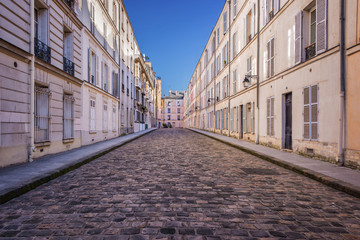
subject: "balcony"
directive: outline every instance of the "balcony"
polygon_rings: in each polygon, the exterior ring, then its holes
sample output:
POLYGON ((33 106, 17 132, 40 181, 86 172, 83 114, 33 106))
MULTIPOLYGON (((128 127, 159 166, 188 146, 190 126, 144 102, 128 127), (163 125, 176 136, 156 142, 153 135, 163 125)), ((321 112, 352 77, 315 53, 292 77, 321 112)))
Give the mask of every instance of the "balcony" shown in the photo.
POLYGON ((140 78, 135 78, 135 86, 137 89, 141 89, 141 82, 140 78))
POLYGON ((50 64, 51 62, 51 48, 44 43, 39 40, 40 39, 34 38, 34 44, 35 56, 40 59, 50 64))
POLYGON ((305 48, 305 60, 308 60, 316 56, 316 43, 314 43, 305 48))
POLYGON ((75 0, 64 0, 65 3, 72 9, 74 9, 74 4, 75 0))
POLYGON ((67 73, 73 76, 74 76, 74 63, 70 60, 64 57, 63 58, 63 70, 67 73))

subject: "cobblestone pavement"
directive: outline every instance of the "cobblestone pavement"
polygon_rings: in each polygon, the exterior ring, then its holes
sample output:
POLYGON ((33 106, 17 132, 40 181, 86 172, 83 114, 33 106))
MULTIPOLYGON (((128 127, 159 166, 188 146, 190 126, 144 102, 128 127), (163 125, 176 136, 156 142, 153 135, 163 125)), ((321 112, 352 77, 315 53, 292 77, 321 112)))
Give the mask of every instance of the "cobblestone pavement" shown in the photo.
POLYGON ((24 195, 0 206, 0 238, 73 239, 127 239, 131 240, 152 239, 196 240, 237 239, 360 239, 360 200, 306 178, 211 139, 187 130, 178 129, 161 129, 147 135, 95 160, 24 195))

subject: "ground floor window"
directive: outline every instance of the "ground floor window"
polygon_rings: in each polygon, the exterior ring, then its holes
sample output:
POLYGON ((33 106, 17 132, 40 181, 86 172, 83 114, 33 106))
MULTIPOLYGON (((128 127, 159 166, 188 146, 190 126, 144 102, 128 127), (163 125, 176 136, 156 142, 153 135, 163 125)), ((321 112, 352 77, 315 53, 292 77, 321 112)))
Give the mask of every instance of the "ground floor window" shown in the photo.
POLYGON ((63 138, 65 139, 69 139, 74 138, 74 102, 75 100, 73 96, 71 95, 64 95, 63 108, 63 138))
POLYGON ((318 85, 312 85, 314 86, 305 87, 304 90, 304 139, 307 140, 318 140, 318 85))
POLYGON ((274 97, 271 97, 267 99, 267 135, 269 136, 273 136, 275 135, 274 130, 274 97))
POLYGON ((51 94, 50 90, 46 87, 41 87, 37 86, 35 90, 35 142, 42 142, 49 141, 50 139, 50 102, 51 94))
POLYGON ((96 123, 95 116, 96 118, 95 103, 96 103, 94 99, 90 99, 90 131, 95 131, 96 129, 96 123))

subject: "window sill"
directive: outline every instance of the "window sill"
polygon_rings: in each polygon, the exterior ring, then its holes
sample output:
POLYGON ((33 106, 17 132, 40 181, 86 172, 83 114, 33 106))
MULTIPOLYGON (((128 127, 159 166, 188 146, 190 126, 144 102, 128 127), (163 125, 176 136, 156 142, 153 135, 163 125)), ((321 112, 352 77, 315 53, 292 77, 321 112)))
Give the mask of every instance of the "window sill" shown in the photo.
POLYGON ((44 141, 46 142, 41 142, 35 143, 35 147, 43 147, 50 146, 51 142, 49 141, 44 141))
POLYGON ((103 133, 108 133, 108 130, 103 130, 103 133))
POLYGON ((66 139, 63 139, 63 143, 65 144, 69 143, 73 143, 74 142, 74 138, 70 138, 66 139))
POLYGON ((95 134, 98 133, 94 130, 91 130, 90 129, 89 134, 95 134))

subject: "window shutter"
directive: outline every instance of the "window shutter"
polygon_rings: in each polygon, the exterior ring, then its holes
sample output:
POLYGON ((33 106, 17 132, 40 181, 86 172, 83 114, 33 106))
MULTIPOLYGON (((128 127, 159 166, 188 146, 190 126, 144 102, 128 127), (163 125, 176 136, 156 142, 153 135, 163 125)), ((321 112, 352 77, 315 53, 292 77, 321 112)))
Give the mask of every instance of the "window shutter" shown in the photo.
POLYGON ((251 38, 253 38, 255 34, 255 4, 253 4, 251 12, 251 38))
POLYGON ((274 16, 280 9, 280 0, 274 0, 274 16))
POLYGON ((247 43, 246 39, 247 37, 246 36, 246 31, 247 33, 246 29, 247 23, 246 15, 243 20, 244 25, 242 26, 244 26, 243 29, 243 47, 245 47, 247 43))
POLYGON ((236 112, 235 115, 236 113, 235 117, 236 115, 236 119, 235 128, 236 132, 240 132, 238 131, 239 123, 239 106, 237 106, 236 108, 236 112))
POLYGON ((265 26, 267 22, 267 0, 263 0, 262 8, 263 14, 262 13, 263 17, 263 24, 261 25, 265 26))
POLYGON ((88 49, 88 82, 91 82, 91 61, 90 59, 91 55, 91 51, 89 47, 88 49))
POLYGON ((243 133, 246 133, 247 131, 247 120, 246 122, 247 115, 246 117, 247 113, 247 105, 245 104, 241 105, 243 106, 243 133))
POLYGON ((303 60, 303 28, 302 24, 303 22, 303 11, 300 11, 295 17, 295 64, 298 64, 302 62, 303 60))
POLYGON ((269 137, 270 133, 270 126, 271 122, 269 121, 271 121, 270 118, 270 113, 271 111, 270 106, 271 108, 270 103, 270 98, 268 98, 267 101, 267 134, 269 137))
POLYGON ((98 77, 98 70, 97 72, 98 66, 97 64, 98 60, 98 56, 95 55, 94 59, 95 61, 95 68, 94 79, 95 77, 94 85, 97 85, 98 77))
POLYGON ((40 23, 40 27, 41 27, 40 31, 41 33, 40 40, 44 43, 48 45, 48 22, 49 24, 48 17, 48 10, 40 10, 40 20, 39 18, 40 23))
POLYGON ((316 53, 319 54, 323 52, 327 49, 327 0, 316 0, 316 49, 316 53))
POLYGON ((231 107, 230 112, 230 130, 232 133, 233 129, 233 110, 231 107))
POLYGON ((254 107, 255 105, 253 101, 251 104, 251 133, 254 133, 254 120, 255 118, 254 113, 255 115, 254 107))
POLYGON ((101 62, 101 79, 98 80, 102 81, 100 83, 100 87, 101 85, 104 90, 105 81, 104 80, 104 71, 103 67, 104 69, 104 64, 102 60, 101 62))
POLYGON ((304 139, 310 139, 310 128, 309 124, 310 120, 310 106, 309 108, 310 102, 310 89, 311 88, 308 87, 304 88, 304 139))
POLYGON ((270 113, 271 115, 271 135, 273 136, 275 135, 274 126, 275 119, 273 118, 275 118, 274 113, 274 102, 275 98, 273 96, 270 101, 271 109, 270 113))

